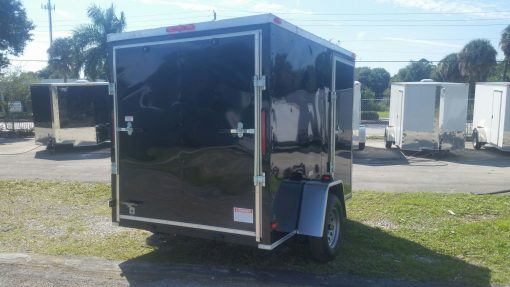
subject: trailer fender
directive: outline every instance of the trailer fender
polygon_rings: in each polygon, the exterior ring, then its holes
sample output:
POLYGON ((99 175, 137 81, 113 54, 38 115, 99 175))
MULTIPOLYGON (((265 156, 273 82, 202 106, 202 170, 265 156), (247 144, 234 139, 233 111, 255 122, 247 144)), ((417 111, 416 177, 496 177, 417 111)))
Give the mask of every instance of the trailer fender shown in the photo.
MULTIPOLYGON (((299 217, 298 228, 297 233, 299 234, 318 237, 322 237, 323 233, 328 197, 330 189, 334 189, 340 187, 343 181, 339 180, 331 182, 313 181, 308 181, 304 184, 299 217)), ((341 201, 342 197, 340 197, 341 201)))
POLYGON ((476 134, 478 135, 478 141, 481 143, 486 143, 487 141, 487 136, 486 131, 484 127, 479 126, 473 130, 473 135, 476 134))
POLYGON ((366 129, 365 125, 359 125, 359 131, 358 129, 359 139, 359 143, 365 143, 366 141, 366 129))
POLYGON ((389 126, 385 128, 385 141, 388 142, 395 142, 395 128, 393 126, 389 126))

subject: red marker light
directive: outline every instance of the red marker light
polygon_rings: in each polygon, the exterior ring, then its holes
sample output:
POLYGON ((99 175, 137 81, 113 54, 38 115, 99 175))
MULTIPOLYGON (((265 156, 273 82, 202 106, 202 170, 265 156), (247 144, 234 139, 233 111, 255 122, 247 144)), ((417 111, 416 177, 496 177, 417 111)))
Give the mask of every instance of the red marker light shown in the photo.
POLYGON ((167 27, 166 30, 169 33, 182 32, 191 31, 195 31, 195 25, 193 24, 185 24, 187 25, 183 25, 171 26, 167 27))
POLYGON ((272 222, 271 224, 271 228, 272 230, 276 230, 278 227, 278 223, 276 222, 272 222))
POLYGON ((332 179, 331 175, 325 174, 327 175, 322 175, 321 180, 324 181, 331 181, 332 179))
POLYGON ((276 17, 273 19, 273 23, 278 24, 278 25, 282 24, 282 19, 277 17, 276 17))

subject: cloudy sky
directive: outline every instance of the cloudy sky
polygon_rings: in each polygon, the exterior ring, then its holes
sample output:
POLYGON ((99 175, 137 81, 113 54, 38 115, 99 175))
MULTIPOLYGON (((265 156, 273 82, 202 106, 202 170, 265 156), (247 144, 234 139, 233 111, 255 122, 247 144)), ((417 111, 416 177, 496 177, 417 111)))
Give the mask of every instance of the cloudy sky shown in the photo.
MULTIPOLYGON (((92 2, 106 8, 113 3, 117 10, 125 13, 129 31, 179 24, 202 22, 212 20, 214 9, 218 20, 236 17, 270 12, 323 38, 335 43, 357 54, 358 66, 383 67, 394 74, 410 60, 425 58, 432 61, 438 61, 448 54, 459 51, 468 41, 478 38, 489 39, 498 51, 498 59, 502 59, 503 55, 498 46, 501 31, 510 23, 510 1, 506 0, 477 1, 473 0, 366 0, 349 1, 343 0, 321 0, 309 1, 305 0, 269 1, 237 0, 188 0, 184 1, 166 0, 133 0, 111 1, 101 0, 85 1, 51 0, 55 7, 53 14, 53 24, 54 38, 69 36, 78 25, 88 23, 85 10, 92 2)), ((38 70, 45 66, 47 58, 46 50, 49 46, 48 13, 40 7, 48 0, 22 0, 29 17, 37 27, 33 33, 33 41, 29 43, 23 55, 11 63, 25 70, 38 70)))

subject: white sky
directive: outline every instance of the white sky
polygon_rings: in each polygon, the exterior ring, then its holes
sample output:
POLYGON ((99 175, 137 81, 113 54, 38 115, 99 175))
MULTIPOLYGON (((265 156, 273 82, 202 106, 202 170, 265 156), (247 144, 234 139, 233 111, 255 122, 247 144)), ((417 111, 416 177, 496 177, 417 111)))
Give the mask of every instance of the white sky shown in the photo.
MULTIPOLYGON (((129 31, 150 28, 212 20, 212 10, 216 11, 218 20, 222 19, 270 12, 321 37, 336 43, 358 55, 358 66, 385 67, 392 75, 408 63, 402 62, 362 62, 366 61, 406 61, 424 58, 433 61, 441 60, 447 54, 458 51, 470 40, 478 38, 489 39, 498 51, 498 59, 502 59, 503 55, 498 46, 501 32, 510 22, 510 1, 504 0, 481 1, 469 0, 362 0, 355 1, 335 0, 317 0, 313 1, 299 0, 275 1, 233 0, 219 0, 215 1, 197 0, 178 1, 172 0, 121 0, 113 2, 117 10, 125 12, 129 31)), ((27 10, 27 14, 37 27, 33 32, 33 41, 27 45, 24 55, 16 59, 23 61, 12 61, 12 65, 27 70, 35 71, 45 67, 47 58, 46 50, 49 46, 48 14, 40 7, 48 0, 24 0, 23 3, 27 10)), ((85 1, 51 0, 56 9, 53 13, 53 38, 69 36, 78 25, 89 23, 85 10, 92 2, 107 8, 113 1, 98 0, 91 2, 85 1)))

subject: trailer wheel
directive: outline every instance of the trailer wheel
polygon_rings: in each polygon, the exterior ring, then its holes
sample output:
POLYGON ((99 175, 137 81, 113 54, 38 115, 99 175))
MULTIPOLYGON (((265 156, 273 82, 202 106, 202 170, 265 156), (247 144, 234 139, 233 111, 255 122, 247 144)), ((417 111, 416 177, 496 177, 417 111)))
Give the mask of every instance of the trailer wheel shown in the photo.
POLYGON ((364 150, 365 148, 365 142, 360 142, 359 145, 359 150, 364 150))
POLYGON ((483 143, 480 143, 479 140, 478 134, 475 130, 475 132, 473 132, 472 136, 472 140, 473 148, 477 150, 480 150, 483 145, 483 143))
POLYGON ((342 204, 339 198, 335 194, 329 193, 328 199, 323 233, 322 237, 309 237, 309 244, 312 257, 319 262, 326 262, 332 260, 338 252, 342 240, 343 228, 343 213, 342 204))
POLYGON ((386 141, 385 145, 386 149, 391 149, 392 145, 392 142, 390 141, 386 141))

